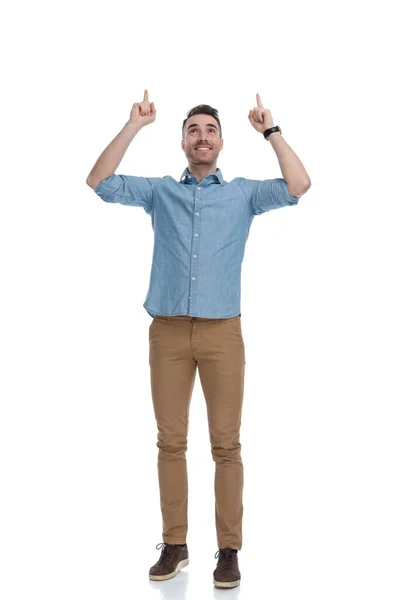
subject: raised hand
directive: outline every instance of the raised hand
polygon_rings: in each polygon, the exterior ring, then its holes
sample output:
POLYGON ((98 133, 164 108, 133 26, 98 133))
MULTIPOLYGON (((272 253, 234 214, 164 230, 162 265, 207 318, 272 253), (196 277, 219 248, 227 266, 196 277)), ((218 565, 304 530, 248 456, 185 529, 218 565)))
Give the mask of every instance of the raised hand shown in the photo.
POLYGON ((148 91, 147 88, 144 92, 143 102, 138 103, 134 103, 130 115, 129 122, 135 124, 139 124, 140 126, 144 126, 151 123, 155 121, 156 115, 156 110, 153 102, 150 103, 148 99, 148 91))
POLYGON ((253 127, 259 132, 263 132, 268 129, 274 126, 273 120, 269 109, 264 108, 259 94, 257 92, 256 96, 257 106, 250 110, 248 117, 253 127))

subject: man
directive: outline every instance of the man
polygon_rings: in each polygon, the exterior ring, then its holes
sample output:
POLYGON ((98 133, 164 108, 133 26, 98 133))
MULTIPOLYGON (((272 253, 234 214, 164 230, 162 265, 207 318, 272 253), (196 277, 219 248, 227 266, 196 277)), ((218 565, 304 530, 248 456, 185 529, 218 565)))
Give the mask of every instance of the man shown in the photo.
POLYGON ((189 408, 197 367, 206 401, 212 455, 215 462, 215 517, 218 546, 218 563, 214 573, 214 585, 229 588, 241 584, 237 553, 242 548, 242 519, 243 467, 241 457, 240 431, 245 369, 245 351, 241 328, 240 297, 240 277, 245 245, 254 216, 279 207, 295 205, 312 183, 299 159, 283 138, 280 128, 274 125, 270 111, 264 108, 258 93, 257 104, 248 114, 251 125, 267 139, 276 153, 284 177, 258 181, 239 177, 227 183, 216 165, 223 143, 221 125, 217 111, 208 105, 200 105, 189 111, 183 123, 181 145, 189 163, 179 182, 169 176, 152 178, 116 175, 115 172, 132 140, 142 127, 155 121, 156 110, 145 89, 143 102, 133 104, 128 122, 100 156, 86 181, 104 201, 142 207, 151 216, 154 233, 154 253, 148 293, 143 306, 153 318, 149 330, 149 357, 152 397, 158 429, 158 472, 163 529, 162 555, 149 572, 150 580, 169 580, 188 564, 187 531, 188 492, 186 458, 189 408))

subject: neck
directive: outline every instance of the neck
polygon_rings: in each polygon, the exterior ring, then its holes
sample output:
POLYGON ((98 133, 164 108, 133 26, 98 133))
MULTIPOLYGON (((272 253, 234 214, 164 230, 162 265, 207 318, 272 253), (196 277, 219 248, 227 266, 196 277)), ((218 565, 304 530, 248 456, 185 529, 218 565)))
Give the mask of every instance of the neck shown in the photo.
POLYGON ((188 169, 191 174, 195 176, 198 182, 205 178, 209 174, 215 173, 217 168, 215 163, 211 165, 198 165, 188 162, 188 169))

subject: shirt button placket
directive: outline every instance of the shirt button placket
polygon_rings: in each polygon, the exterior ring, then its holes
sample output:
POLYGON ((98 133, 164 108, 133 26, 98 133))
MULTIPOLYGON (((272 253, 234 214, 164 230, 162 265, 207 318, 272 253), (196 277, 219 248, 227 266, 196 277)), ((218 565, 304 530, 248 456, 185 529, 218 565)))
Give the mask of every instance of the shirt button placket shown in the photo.
MULTIPOLYGON (((193 259, 197 259, 198 255, 197 248, 197 239, 199 235, 198 230, 197 232, 198 226, 196 219, 200 216, 200 212, 196 209, 198 208, 197 204, 200 199, 200 195, 201 187, 197 186, 195 193, 195 211, 194 232, 193 251, 194 249, 193 259)), ((193 286, 193 282, 190 287, 190 293, 189 314, 196 311, 196 305, 197 295, 193 286)), ((197 268, 197 264, 193 262, 192 269, 191 280, 192 282, 196 281, 197 268)))

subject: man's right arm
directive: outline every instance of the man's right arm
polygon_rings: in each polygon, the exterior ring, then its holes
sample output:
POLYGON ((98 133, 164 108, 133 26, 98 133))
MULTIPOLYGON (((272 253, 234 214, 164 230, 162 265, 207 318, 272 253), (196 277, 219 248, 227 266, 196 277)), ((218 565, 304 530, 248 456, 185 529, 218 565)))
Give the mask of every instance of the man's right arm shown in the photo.
POLYGON ((134 104, 131 111, 129 120, 118 134, 101 154, 87 177, 86 182, 92 189, 96 189, 100 181, 114 174, 131 142, 141 128, 146 125, 154 122, 156 115, 156 110, 153 103, 150 103, 148 99, 148 91, 145 89, 143 101, 134 104))
POLYGON ((112 175, 118 167, 128 148, 131 142, 141 128, 139 124, 127 122, 119 133, 105 149, 99 157, 85 181, 94 191, 100 181, 112 175))

